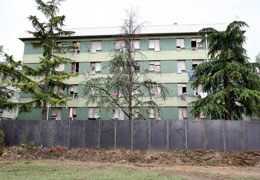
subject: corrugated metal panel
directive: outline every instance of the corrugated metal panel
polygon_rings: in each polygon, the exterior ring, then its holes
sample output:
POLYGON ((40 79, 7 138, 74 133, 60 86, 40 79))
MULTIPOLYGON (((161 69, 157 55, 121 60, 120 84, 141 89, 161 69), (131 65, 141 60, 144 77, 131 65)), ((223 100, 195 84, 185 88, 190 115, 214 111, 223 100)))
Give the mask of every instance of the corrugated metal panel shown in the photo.
MULTIPOLYGON (((204 28, 210 27, 214 28, 219 31, 224 31, 226 28, 228 24, 224 23, 220 23, 222 24, 195 24, 175 25, 176 24, 170 25, 145 25, 140 28, 140 32, 137 33, 140 34, 167 34, 186 33, 195 33, 204 28)), ((73 31, 76 33, 71 36, 78 36, 76 37, 83 36, 81 37, 101 36, 110 36, 122 34, 122 31, 121 27, 99 27, 95 28, 80 28, 64 29, 66 30, 73 31)), ((27 32, 25 32, 21 35, 21 39, 26 38, 32 38, 33 36, 27 32)))

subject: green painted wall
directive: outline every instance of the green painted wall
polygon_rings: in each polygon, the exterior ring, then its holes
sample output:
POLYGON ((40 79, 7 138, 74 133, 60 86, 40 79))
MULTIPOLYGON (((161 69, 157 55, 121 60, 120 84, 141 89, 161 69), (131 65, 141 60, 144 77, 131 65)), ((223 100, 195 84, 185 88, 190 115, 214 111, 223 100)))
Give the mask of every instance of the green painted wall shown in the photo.
POLYGON ((164 61, 160 61, 161 65, 161 73, 177 73, 177 61, 175 60, 166 60, 164 61))
POLYGON ((34 48, 32 43, 24 43, 24 54, 42 54, 43 52, 43 48, 42 47, 34 48))
POLYGON ((108 110, 109 109, 103 108, 101 108, 100 111, 100 120, 111 120, 113 115, 113 112, 108 110))
POLYGON ((162 108, 161 109, 161 113, 162 111, 161 118, 163 120, 174 120, 178 119, 178 107, 164 107, 162 108))
POLYGON ((31 93, 26 93, 22 91, 20 93, 20 98, 29 98, 33 96, 31 93))
POLYGON ((41 110, 40 108, 32 108, 31 112, 27 112, 19 113, 18 119, 21 120, 41 120, 42 117, 41 110))
POLYGON ((147 71, 149 68, 149 61, 148 60, 146 61, 140 61, 140 72, 143 73, 147 72, 147 71))
POLYGON ((84 75, 85 75, 87 74, 85 73, 90 71, 90 62, 80 62, 79 65, 79 74, 84 75))
POLYGON ((83 84, 79 84, 78 87, 78 95, 79 97, 83 97, 84 95, 84 90, 85 86, 83 84))
POLYGON ((87 120, 88 118, 88 108, 77 108, 76 110, 77 116, 77 120, 87 120))
POLYGON ((170 98, 171 97, 176 96, 178 96, 178 85, 176 84, 164 84, 164 85, 167 89, 169 93, 170 98))
POLYGON ((191 39, 190 38, 186 38, 184 39, 185 43, 185 49, 187 50, 191 50, 191 39))
POLYGON ((186 60, 186 69, 187 71, 191 71, 192 69, 192 60, 186 60))
POLYGON ((140 51, 147 51, 149 48, 149 40, 147 39, 141 39, 140 42, 140 51))
POLYGON ((114 51, 114 45, 115 47, 114 42, 113 40, 112 40, 102 40, 102 52, 110 52, 114 51))
POLYGON ((109 62, 107 61, 103 61, 105 62, 101 62, 101 74, 109 74, 109 67, 108 66, 109 62))
POLYGON ((172 39, 160 39, 160 49, 161 51, 176 50, 176 39, 174 38, 170 38, 172 39))
POLYGON ((35 68, 40 67, 40 64, 38 63, 27 63, 26 65, 34 69, 37 69, 35 68))
POLYGON ((61 120, 67 120, 69 116, 69 108, 62 108, 61 115, 61 120))
POLYGON ((91 41, 80 41, 80 53, 87 53, 91 52, 91 41))

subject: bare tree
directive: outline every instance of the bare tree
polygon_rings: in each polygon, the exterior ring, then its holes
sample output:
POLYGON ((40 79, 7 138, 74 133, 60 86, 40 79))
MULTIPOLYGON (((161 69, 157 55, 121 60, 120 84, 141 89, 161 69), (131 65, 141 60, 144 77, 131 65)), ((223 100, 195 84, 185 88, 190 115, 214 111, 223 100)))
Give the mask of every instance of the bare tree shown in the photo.
POLYGON ((84 92, 87 98, 87 104, 97 103, 98 107, 104 107, 113 110, 119 108, 127 116, 130 121, 136 118, 141 119, 147 119, 148 111, 151 107, 154 112, 156 117, 158 117, 160 112, 160 108, 153 99, 155 95, 165 100, 167 89, 161 84, 151 80, 147 75, 147 71, 141 72, 140 61, 135 60, 136 53, 142 55, 142 53, 138 51, 140 44, 139 37, 142 24, 136 24, 136 11, 132 10, 127 11, 127 18, 124 22, 121 28, 121 34, 118 35, 115 42, 115 50, 113 57, 109 63, 108 68, 109 66, 110 74, 106 77, 93 78, 87 81, 85 85, 85 90, 84 92), (145 92, 148 92, 149 97, 144 97, 145 92), (157 95, 154 91, 158 92, 157 95))

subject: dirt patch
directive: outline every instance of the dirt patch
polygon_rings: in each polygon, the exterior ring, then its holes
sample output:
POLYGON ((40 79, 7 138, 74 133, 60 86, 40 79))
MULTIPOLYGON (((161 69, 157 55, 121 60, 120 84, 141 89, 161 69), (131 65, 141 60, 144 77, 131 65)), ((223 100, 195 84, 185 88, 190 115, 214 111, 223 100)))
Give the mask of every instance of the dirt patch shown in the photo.
POLYGON ((73 160, 91 162, 111 163, 122 164, 134 164, 135 166, 146 167, 151 167, 165 165, 165 166, 182 165, 217 166, 253 166, 260 167, 260 151, 254 151, 240 152, 236 151, 230 152, 218 152, 211 150, 180 150, 164 152, 160 151, 121 150, 90 149, 73 149, 69 150, 68 148, 59 146, 50 148, 39 146, 32 144, 24 144, 26 145, 19 146, 7 147, 3 149, 2 159, 26 159, 30 160, 37 159, 44 159, 73 160))

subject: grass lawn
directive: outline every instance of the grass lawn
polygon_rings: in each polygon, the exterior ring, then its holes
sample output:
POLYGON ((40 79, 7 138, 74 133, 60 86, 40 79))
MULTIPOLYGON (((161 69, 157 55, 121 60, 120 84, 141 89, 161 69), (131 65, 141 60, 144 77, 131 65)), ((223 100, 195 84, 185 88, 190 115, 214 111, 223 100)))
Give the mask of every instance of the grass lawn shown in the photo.
POLYGON ((152 170, 139 170, 134 168, 128 167, 108 165, 93 165, 84 163, 82 164, 78 163, 72 164, 65 161, 41 160, 29 161, 23 160, 7 161, 3 160, 5 161, 0 161, 0 179, 3 180, 54 180, 117 180, 187 180, 181 177, 170 174, 160 174, 159 172, 152 170))

